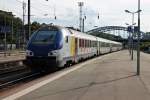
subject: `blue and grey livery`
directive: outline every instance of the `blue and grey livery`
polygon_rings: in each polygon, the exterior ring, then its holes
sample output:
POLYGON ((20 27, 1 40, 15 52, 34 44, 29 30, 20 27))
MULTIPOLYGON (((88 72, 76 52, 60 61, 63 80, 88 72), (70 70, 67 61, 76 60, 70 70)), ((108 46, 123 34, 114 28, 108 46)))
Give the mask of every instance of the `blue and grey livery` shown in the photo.
POLYGON ((82 60, 93 57, 98 55, 115 51, 122 49, 122 44, 117 42, 112 41, 97 37, 76 31, 68 28, 57 26, 45 26, 47 27, 43 27, 36 31, 31 37, 27 45, 26 55, 26 59, 25 64, 35 69, 38 68, 40 68, 40 70, 51 70, 52 68, 56 68, 63 67, 68 64, 71 63, 76 63, 82 60))

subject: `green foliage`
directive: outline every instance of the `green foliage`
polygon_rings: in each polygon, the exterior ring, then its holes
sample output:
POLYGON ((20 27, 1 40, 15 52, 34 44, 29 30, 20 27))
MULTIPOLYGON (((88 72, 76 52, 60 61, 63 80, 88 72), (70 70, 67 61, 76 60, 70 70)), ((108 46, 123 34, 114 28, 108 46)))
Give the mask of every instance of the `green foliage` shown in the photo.
MULTIPOLYGON (((0 10, 0 25, 4 27, 5 27, 5 24, 7 28, 8 26, 10 28, 10 32, 8 33, 7 34, 7 43, 13 42, 13 43, 17 42, 18 38, 17 40, 17 37, 19 33, 21 36, 22 24, 22 20, 20 18, 16 17, 11 13, 13 12, 7 12, 0 10), (14 38, 12 41, 11 36, 13 32, 13 38, 14 38)), ((4 33, 0 33, 1 34, 0 37, 0 42, 3 42, 4 37, 4 33)))
POLYGON ((121 36, 116 36, 112 34, 110 34, 99 32, 95 32, 97 33, 92 33, 92 35, 103 38, 111 40, 118 40, 122 39, 121 36))
POLYGON ((143 50, 148 48, 149 46, 150 48, 150 42, 142 42, 140 45, 141 49, 143 50))
MULTIPOLYGON (((6 24, 6 26, 11 28, 10 29, 11 32, 7 33, 7 43, 17 43, 19 41, 23 42, 24 35, 23 32, 23 24, 22 20, 18 17, 16 17, 11 13, 13 12, 7 12, 0 10, 0 26, 1 26, 5 27, 6 24), (12 38, 12 33, 13 33, 13 41, 12 38), (12 31, 13 29, 13 32, 12 31)), ((32 33, 41 27, 41 24, 35 21, 32 23, 31 24, 31 33, 32 33)), ((0 33, 0 43, 3 43, 4 41, 4 33, 0 33)), ((28 25, 26 25, 28 24, 24 25, 25 30, 26 38, 28 37, 28 25)))
MULTIPOLYGON (((41 24, 35 21, 31 23, 31 34, 35 32, 35 31, 41 27, 41 24)), ((28 31, 28 24, 27 24, 23 27, 25 27, 25 30, 26 38, 28 38, 28 34, 29 36, 28 31)))
POLYGON ((31 24, 31 31, 32 33, 41 27, 40 23, 39 23, 35 21, 31 24))
POLYGON ((150 32, 146 32, 146 34, 150 34, 150 32))

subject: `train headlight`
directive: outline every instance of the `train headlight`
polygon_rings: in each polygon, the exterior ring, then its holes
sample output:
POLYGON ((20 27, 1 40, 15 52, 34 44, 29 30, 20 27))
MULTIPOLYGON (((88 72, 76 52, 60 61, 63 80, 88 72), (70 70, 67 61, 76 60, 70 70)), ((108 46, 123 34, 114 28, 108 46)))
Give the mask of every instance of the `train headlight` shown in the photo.
POLYGON ((55 51, 50 51, 48 54, 48 56, 57 56, 59 52, 59 50, 53 50, 55 51))
POLYGON ((34 53, 32 51, 28 50, 26 50, 26 55, 29 56, 34 56, 34 53))

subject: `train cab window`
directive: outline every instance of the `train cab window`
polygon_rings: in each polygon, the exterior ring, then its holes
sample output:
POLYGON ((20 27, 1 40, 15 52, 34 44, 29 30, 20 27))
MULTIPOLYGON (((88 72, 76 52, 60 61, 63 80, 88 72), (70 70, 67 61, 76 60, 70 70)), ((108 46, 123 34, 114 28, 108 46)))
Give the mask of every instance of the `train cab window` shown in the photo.
POLYGON ((70 37, 66 36, 66 40, 65 40, 67 44, 69 39, 68 38, 70 37))
POLYGON ((56 30, 39 30, 41 31, 37 31, 35 34, 35 35, 32 40, 32 43, 36 43, 45 44, 53 44, 55 40, 56 35, 58 31, 56 30))

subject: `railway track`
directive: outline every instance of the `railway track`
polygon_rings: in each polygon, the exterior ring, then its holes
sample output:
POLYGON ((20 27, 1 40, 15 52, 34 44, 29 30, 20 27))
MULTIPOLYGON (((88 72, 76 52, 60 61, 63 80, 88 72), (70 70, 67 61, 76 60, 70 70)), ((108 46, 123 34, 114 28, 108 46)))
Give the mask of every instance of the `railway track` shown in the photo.
POLYGON ((8 86, 12 86, 20 82, 23 82, 35 77, 36 76, 40 75, 40 73, 38 72, 31 72, 30 70, 26 69, 27 70, 22 71, 24 70, 20 71, 18 71, 10 73, 5 74, 0 76, 0 89, 7 88, 8 86))
MULTIPOLYGON (((17 84, 21 82, 26 82, 27 81, 28 82, 40 77, 44 76, 43 73, 39 72, 33 72, 28 68, 20 70, 19 70, 7 73, 1 74, 0 75, 0 89, 2 89, 6 87, 7 89, 8 86, 12 86, 17 84)), ((77 65, 89 60, 90 59, 85 59, 87 60, 84 60, 77 64, 71 64, 65 67, 66 68, 71 66, 74 67, 72 66, 77 65)), ((50 74, 55 72, 55 71, 52 71, 48 73, 44 73, 46 74, 50 74)), ((59 70, 63 70, 64 68, 60 69, 59 70)), ((58 71, 57 69, 56 72, 57 70, 58 71)))

